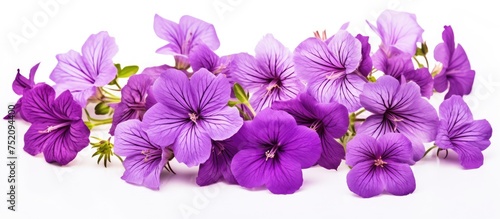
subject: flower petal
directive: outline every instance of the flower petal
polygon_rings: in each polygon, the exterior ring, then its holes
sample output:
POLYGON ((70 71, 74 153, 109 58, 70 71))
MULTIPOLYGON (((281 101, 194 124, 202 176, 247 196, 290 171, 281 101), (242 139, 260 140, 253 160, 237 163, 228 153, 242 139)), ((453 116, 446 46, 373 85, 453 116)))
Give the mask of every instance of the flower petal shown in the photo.
POLYGON ((458 154, 458 155, 461 165, 466 169, 475 169, 481 167, 483 164, 484 159, 483 154, 482 154, 480 149, 476 147, 456 147, 452 149, 458 154))
MULTIPOLYGON (((358 163, 351 169, 347 175, 347 184, 350 190, 354 193, 364 198, 372 197, 378 195, 382 193, 384 189, 384 184, 381 178, 381 170, 373 165, 373 160, 358 163)), ((349 151, 346 155, 349 156, 349 151)))
POLYGON ((461 97, 457 96, 452 96, 452 97, 442 102, 439 108, 439 115, 442 120, 447 122, 448 126, 447 127, 450 131, 455 127, 459 127, 472 121, 473 121, 473 117, 472 113, 469 108, 465 102, 461 97))
POLYGON ((303 180, 302 176, 302 172, 299 164, 295 162, 291 161, 292 162, 287 162, 282 159, 278 161, 273 161, 273 163, 268 171, 268 179, 266 183, 267 188, 274 194, 291 194, 298 190, 302 186, 303 180))
POLYGON ((372 165, 374 161, 377 157, 381 155, 378 146, 376 139, 372 137, 367 135, 359 134, 347 143, 346 150, 347 150, 346 157, 346 164, 350 166, 355 166, 362 163, 367 162, 371 162, 372 165))
POLYGON ((81 90, 86 89, 93 86, 95 82, 95 72, 90 72, 87 68, 84 58, 77 52, 72 50, 64 54, 59 54, 56 56, 58 63, 50 75, 50 79, 56 83, 55 87, 58 92, 59 93, 65 90, 81 90))
POLYGON ((53 88, 46 84, 42 84, 37 86, 24 94, 23 98, 22 107, 23 116, 25 116, 27 120, 33 123, 46 122, 56 120, 57 116, 53 113, 52 107, 54 100, 55 96, 55 92, 53 88))
POLYGON ((210 136, 203 130, 197 125, 193 123, 188 123, 180 127, 179 134, 176 141, 174 142, 173 149, 175 156, 179 162, 184 163, 189 167, 195 166, 205 162, 210 156, 212 146, 210 136))
POLYGON ((388 133, 378 138, 377 142, 381 152, 382 152, 381 156, 383 160, 387 162, 392 164, 393 162, 398 163, 412 163, 412 144, 404 135, 397 133, 388 133))
POLYGON ((52 109, 55 114, 56 114, 58 119, 71 120, 80 120, 82 117, 82 109, 80 105, 76 102, 74 101, 73 97, 70 92, 71 91, 65 91, 57 97, 54 101, 52 105, 52 109))
POLYGON ((43 152, 46 162, 51 163, 56 163, 60 165, 66 165, 76 157, 77 153, 87 146, 91 142, 89 141, 90 131, 81 119, 72 123, 69 127, 65 127, 58 129, 46 134, 41 132, 39 135, 49 135, 44 142, 40 142, 39 144, 43 144, 43 152))
POLYGON ((260 40, 255 49, 255 58, 261 72, 266 72, 270 74, 271 78, 288 78, 295 75, 294 71, 294 66, 292 60, 292 55, 290 51, 280 42, 274 38, 271 34, 267 34, 260 40))
POLYGON ((400 196, 407 195, 414 192, 416 185, 415 179, 412 170, 408 164, 403 164, 395 162, 396 163, 390 163, 381 168, 379 167, 381 175, 380 175, 384 182, 386 187, 386 191, 391 194, 400 196))
POLYGON ((153 85, 153 93, 155 97, 158 102, 177 112, 186 114, 187 117, 190 109, 193 109, 192 104, 190 101, 190 97, 188 96, 190 92, 189 84, 189 80, 187 76, 181 71, 173 69, 168 69, 165 73, 161 74, 160 78, 157 79, 153 85))
POLYGON ((359 65, 362 57, 361 51, 362 49, 361 42, 355 38, 348 32, 344 30, 339 30, 334 36, 332 40, 328 43, 328 48, 330 48, 333 53, 333 62, 334 66, 339 67, 345 70, 345 73, 350 73, 355 71, 359 65))
POLYGON ((360 41, 362 49, 361 51, 362 55, 361 61, 358 67, 358 71, 364 76, 367 77, 368 75, 372 70, 373 65, 372 60, 370 56, 371 46, 369 43, 369 37, 358 34, 355 38, 360 41))
POLYGON ((359 97, 362 92, 363 88, 367 81, 360 75, 353 73, 340 77, 335 80, 335 82, 332 99, 330 102, 333 100, 345 106, 349 112, 353 112, 359 109, 361 106, 359 97))
POLYGON ((203 44, 199 44, 192 49, 189 56, 189 62, 194 72, 195 72, 202 68, 206 68, 208 71, 213 72, 216 70, 219 65, 219 58, 207 45, 203 44))
POLYGON ((309 38, 298 45, 294 52, 293 60, 295 64, 295 68, 298 76, 301 79, 309 82, 313 80, 320 81, 333 72, 337 72, 342 70, 334 56, 327 45, 319 39, 315 38, 309 38))
POLYGON ((211 139, 216 140, 224 140, 234 135, 240 128, 243 124, 243 119, 240 117, 239 112, 236 108, 232 107, 228 107, 226 106, 219 110, 211 112, 207 115, 203 115, 203 120, 199 120, 199 124, 207 133, 211 139))
POLYGON ((168 51, 169 51, 175 54, 177 53, 181 53, 182 39, 180 28, 178 24, 169 20, 165 19, 157 14, 155 14, 154 21, 154 30, 156 34, 158 37, 167 41, 171 44, 166 45, 169 46, 168 51))
POLYGON ((191 109, 197 112, 201 112, 203 116, 207 115, 208 116, 216 112, 226 106, 229 100, 231 92, 231 86, 228 81, 226 77, 223 75, 214 76, 212 73, 205 69, 200 69, 193 74, 190 80, 191 96, 187 98, 191 98, 190 103, 191 109))
POLYGON ((382 50, 378 50, 373 56, 373 63, 375 68, 381 71, 386 75, 389 75, 397 79, 399 79, 405 73, 409 71, 413 71, 414 67, 412 61, 412 56, 408 54, 401 52, 393 52, 389 58, 382 50))
POLYGON ((139 119, 139 112, 133 109, 131 109, 123 103, 120 103, 115 107, 113 115, 112 124, 109 133, 114 136, 115 134, 116 127, 121 123, 128 120, 135 119, 139 119))
POLYGON ((180 130, 178 129, 188 123, 187 119, 189 118, 187 113, 185 114, 180 114, 174 110, 160 103, 157 103, 146 112, 143 119, 145 126, 146 131, 150 137, 151 140, 157 144, 168 145, 174 144, 175 139, 178 137, 180 130))
POLYGON ((233 63, 234 68, 232 72, 232 76, 236 82, 241 84, 244 88, 252 92, 262 87, 262 85, 268 83, 267 79, 271 79, 273 75, 269 72, 262 72, 259 68, 256 59, 252 56, 246 53, 240 53, 234 55, 233 63))
POLYGON ((377 114, 373 114, 375 115, 371 115, 359 126, 357 130, 357 134, 363 134, 375 137, 376 138, 390 132, 395 132, 396 130, 396 124, 387 118, 383 115, 377 114))
POLYGON ((313 130, 307 127, 303 126, 298 126, 295 128, 289 127, 291 126, 280 125, 279 129, 278 129, 280 137, 277 137, 282 145, 282 149, 283 150, 279 151, 280 161, 284 166, 283 162, 290 161, 296 162, 300 164, 301 168, 307 168, 317 163, 321 155, 322 150, 321 143, 320 139, 317 133, 313 130), (288 128, 290 130, 285 130, 288 128))
POLYGON ((154 190, 159 190, 160 182, 160 176, 161 172, 167 161, 166 159, 154 159, 145 161, 145 156, 140 154, 133 154, 128 156, 127 156, 123 163, 125 170, 124 174, 121 178, 127 182, 133 184, 137 185, 141 185, 154 190))
POLYGON ((322 150, 321 156, 318 161, 318 164, 323 167, 327 169, 337 169, 340 164, 342 159, 344 159, 345 155, 344 147, 334 139, 334 137, 328 132, 324 132, 326 133, 319 137, 321 137, 322 150))
POLYGON ((383 114, 389 106, 392 101, 392 98, 398 90, 400 83, 395 78, 388 76, 383 76, 378 79, 376 83, 368 83, 364 86, 363 91, 360 95, 360 102, 363 107, 367 110, 373 113, 379 114, 383 114))
POLYGON ((200 165, 198 175, 196 179, 197 184, 201 186, 209 185, 215 183, 223 178, 229 183, 237 183, 230 169, 232 160, 238 149, 231 144, 227 144, 222 141, 212 141, 212 149, 210 157, 206 162, 200 165))
POLYGON ((136 119, 132 119, 121 123, 117 126, 114 145, 114 151, 117 155, 128 157, 128 156, 137 155, 141 154, 143 150, 159 150, 170 145, 160 146, 152 142, 148 136, 148 132, 144 131, 140 121, 136 119))
POLYGON ((265 185, 268 180, 268 176, 271 166, 272 162, 266 162, 265 157, 265 151, 262 149, 243 149, 238 152, 233 158, 231 165, 231 170, 238 184, 244 187, 249 188, 259 187, 265 185))
POLYGON ((105 86, 116 77, 117 70, 112 60, 113 56, 118 52, 118 48, 113 37, 110 37, 106 31, 102 31, 96 34, 92 34, 87 40, 82 47, 82 55, 86 69, 90 75, 91 78, 94 79, 94 85, 98 87, 105 86))
POLYGON ((190 39, 192 46, 199 44, 206 44, 211 50, 215 50, 219 48, 220 43, 213 25, 201 20, 188 15, 181 16, 179 23, 179 27, 182 32, 183 36, 186 40, 190 39))
POLYGON ((404 75, 405 81, 412 81, 416 83, 420 88, 421 97, 422 96, 430 99, 433 93, 434 82, 432 77, 428 69, 426 68, 420 68, 415 70, 406 72, 404 75))
POLYGON ((416 16, 413 14, 405 12, 401 12, 390 10, 385 10, 377 19, 377 27, 376 31, 382 40, 382 44, 387 47, 394 47, 408 54, 415 54, 416 48, 416 42, 422 42, 422 34, 424 31, 419 25, 416 20, 416 16))

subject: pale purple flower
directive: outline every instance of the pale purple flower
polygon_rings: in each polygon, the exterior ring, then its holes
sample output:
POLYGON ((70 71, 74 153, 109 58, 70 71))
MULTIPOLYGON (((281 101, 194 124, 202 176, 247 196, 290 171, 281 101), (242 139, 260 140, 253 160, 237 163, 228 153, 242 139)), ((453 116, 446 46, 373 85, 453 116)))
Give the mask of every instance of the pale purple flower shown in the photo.
POLYGON ((363 56, 361 42, 346 31, 340 30, 328 43, 316 38, 310 38, 304 41, 295 49, 294 56, 295 67, 298 75, 301 79, 307 82, 308 92, 320 102, 325 103, 334 101, 342 104, 346 106, 350 113, 360 108, 359 97, 364 85, 367 82, 365 69, 362 74, 358 69, 363 56))
POLYGON ((159 145, 152 142, 149 137, 147 132, 144 130, 143 125, 137 118, 120 123, 117 127, 114 148, 114 152, 118 155, 126 157, 123 163, 125 170, 122 179, 129 183, 144 186, 154 190, 158 190, 160 185, 160 175, 167 162, 173 158, 173 152, 166 144, 159 145))
POLYGON ((70 92, 66 91, 55 98, 56 94, 53 88, 45 84, 38 84, 30 90, 24 93, 22 109, 28 121, 32 123, 24 137, 25 144, 24 149, 26 152, 33 156, 43 152, 45 159, 48 163, 56 163, 60 165, 66 165, 76 157, 77 153, 88 145, 90 132, 82 119, 82 109, 79 104, 75 102, 70 92))
POLYGON ((295 71, 291 52, 270 34, 268 34, 258 43, 255 49, 255 57, 245 53, 235 54, 233 62, 234 70, 231 75, 234 81, 242 85, 243 88, 249 90, 251 94, 250 102, 256 112, 271 106, 274 101, 279 100, 288 100, 294 98, 305 87, 298 78, 295 71))
POLYGON ((328 169, 337 169, 345 155, 344 147, 335 140, 341 137, 346 133, 349 123, 348 111, 344 106, 335 102, 327 103, 318 103, 313 97, 306 93, 302 93, 297 98, 287 101, 276 101, 271 108, 279 110, 284 110, 295 118, 297 124, 306 126, 317 132, 321 140, 322 150, 321 156, 318 162, 319 165, 328 169))
POLYGON ((370 83, 365 85, 363 92, 360 96, 361 103, 365 109, 372 113, 358 129, 356 133, 370 135, 376 138, 391 132, 404 134, 412 143, 413 149, 413 160, 417 161, 422 158, 424 151, 424 142, 430 142, 434 140, 436 135, 438 123, 438 118, 437 113, 433 106, 425 99, 421 97, 420 90, 417 84, 413 82, 403 83, 390 76, 383 76, 378 78, 376 83, 370 83))
POLYGON ((412 159, 412 148, 411 143, 404 135, 396 133, 389 133, 381 136, 378 140, 370 136, 364 135, 356 135, 356 137, 347 143, 346 164, 352 167, 347 176, 347 183, 350 190, 356 194, 364 198, 372 197, 380 194, 385 191, 388 193, 401 196, 410 194, 415 190, 416 184, 414 176, 408 161, 412 159))
POLYGON ((220 47, 220 43, 213 25, 199 19, 187 15, 181 16, 179 23, 176 23, 166 19, 156 14, 154 20, 154 30, 157 36, 169 43, 159 49, 155 52, 170 55, 174 55, 177 67, 181 69, 186 69, 189 67, 189 63, 188 59, 191 51, 197 44, 204 44, 213 51, 220 47))
POLYGON ((398 50, 411 56, 415 54, 417 46, 416 42, 423 42, 422 35, 424 31, 419 25, 414 14, 389 10, 384 10, 377 19, 377 26, 367 22, 373 31, 379 35, 382 41, 380 48, 389 58, 394 49, 398 50))
POLYGON ((103 31, 89 37, 82 47, 82 54, 72 50, 66 53, 57 55, 58 64, 50 75, 50 79, 57 83, 54 87, 58 94, 66 90, 70 90, 74 98, 82 107, 85 107, 88 99, 96 93, 96 88, 105 86, 115 78, 117 71, 112 60, 113 56, 117 53, 118 48, 113 37, 110 37, 107 32, 103 31))
POLYGON ((471 169, 478 168, 483 165, 483 161, 484 159, 481 151, 485 150, 490 144, 490 139, 492 135, 492 128, 490 124, 487 120, 474 120, 470 109, 460 96, 454 95, 442 102, 439 108, 439 113, 441 119, 435 143, 440 149, 450 149, 456 152, 462 166, 467 169, 471 169))
POLYGON ((239 150, 233 158, 231 165, 231 169, 237 182, 242 186, 248 188, 260 187, 265 186, 273 193, 278 194, 289 194, 293 193, 299 189, 303 182, 302 173, 301 169, 310 167, 318 161, 321 153, 321 145, 320 140, 316 132, 304 126, 298 126, 294 118, 284 111, 270 109, 268 108, 258 113, 254 120, 246 121, 240 130, 235 136, 234 142, 239 145, 239 150))
MULTIPOLYGON (((16 76, 13 82, 12 87, 13 91, 18 95, 21 96, 18 100, 14 106, 15 115, 13 115, 17 118, 20 118, 24 120, 29 122, 23 114, 22 109, 22 105, 23 99, 22 95, 26 92, 32 89, 35 85, 35 80, 34 82, 35 75, 40 63, 38 63, 35 65, 30 69, 29 78, 27 78, 24 76, 20 74, 20 70, 18 68, 16 76)), ((11 115, 7 115, 3 118, 5 119, 9 119, 11 115)))
POLYGON ((455 49, 454 33, 451 26, 445 26, 442 36, 444 42, 437 45, 434 51, 434 56, 436 60, 442 64, 442 70, 434 77, 434 87, 437 92, 443 92, 449 88, 449 89, 444 99, 447 99, 453 95, 457 95, 461 96, 470 94, 474 80, 475 75, 475 71, 471 69, 470 63, 463 47, 458 43, 455 49))
POLYGON ((197 184, 201 186, 209 185, 217 182, 223 179, 228 183, 235 184, 237 183, 231 171, 231 163, 234 156, 238 151, 237 144, 233 143, 231 138, 223 141, 212 141, 212 148, 211 153, 209 159, 200 165, 198 175, 196 179, 197 184))
POLYGON ((172 148, 178 161, 184 163, 189 167, 197 165, 204 162, 209 158, 212 147, 211 140, 219 141, 227 139, 237 132, 243 122, 237 109, 227 105, 230 96, 231 86, 226 78, 222 75, 215 76, 210 72, 205 69, 201 69, 194 73, 190 79, 181 71, 173 69, 169 69, 156 80, 153 86, 153 92, 158 103, 156 104, 145 113, 143 120, 147 126, 146 130, 151 140, 157 144, 168 145, 173 145, 172 148))
POLYGON ((154 104, 147 104, 148 100, 152 101, 156 103, 154 97, 149 97, 150 91, 154 82, 154 78, 148 75, 144 74, 140 74, 131 76, 126 84, 121 91, 121 102, 114 106, 114 111, 112 125, 109 132, 113 136, 117 125, 122 122, 132 119, 137 119, 142 120, 143 116, 147 109, 154 104))

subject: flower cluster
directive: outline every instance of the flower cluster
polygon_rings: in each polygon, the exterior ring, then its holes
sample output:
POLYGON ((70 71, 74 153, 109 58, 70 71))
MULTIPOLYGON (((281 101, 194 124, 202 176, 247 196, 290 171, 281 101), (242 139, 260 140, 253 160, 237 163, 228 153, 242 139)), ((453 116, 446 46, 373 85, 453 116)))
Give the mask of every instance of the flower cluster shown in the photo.
POLYGON ((338 169, 343 160, 351 168, 346 179, 349 189, 360 197, 372 197, 385 192, 395 195, 408 195, 416 189, 416 182, 411 167, 432 150, 456 153, 464 169, 479 168, 483 163, 482 151, 490 145, 491 125, 485 120, 476 120, 462 97, 471 93, 475 73, 462 46, 455 43, 452 27, 445 25, 441 42, 434 50, 435 67, 430 71, 427 45, 422 37, 423 31, 414 14, 388 10, 383 12, 374 24, 367 23, 382 41, 374 53, 368 36, 350 34, 346 23, 332 36, 317 32, 310 38, 303 40, 292 52, 269 33, 257 43, 254 54, 242 53, 220 56, 215 53, 220 43, 213 25, 190 16, 183 16, 177 24, 158 15, 154 16, 154 32, 167 43, 155 52, 173 56, 176 66, 163 65, 148 67, 138 74, 139 66, 122 66, 113 62, 113 57, 119 51, 114 39, 104 32, 91 35, 78 53, 73 50, 56 56, 58 63, 49 77, 56 84, 35 83, 34 76, 39 64, 32 67, 28 79, 18 72, 13 84, 14 93, 22 96, 15 106, 17 116, 32 124, 25 136, 24 150, 33 156, 42 152, 47 162, 66 166, 78 153, 90 143, 105 165, 116 155, 126 168, 122 179, 129 183, 143 186, 156 190, 160 188, 163 170, 174 173, 169 163, 173 159, 190 167, 199 166, 197 184, 204 186, 222 181, 248 188, 266 188, 274 194, 290 194, 299 190, 303 182, 302 170, 316 165, 329 170, 338 169), (93 144, 89 140, 94 126, 109 124, 110 138, 93 144), (447 91, 438 111, 429 101, 433 94, 447 91))

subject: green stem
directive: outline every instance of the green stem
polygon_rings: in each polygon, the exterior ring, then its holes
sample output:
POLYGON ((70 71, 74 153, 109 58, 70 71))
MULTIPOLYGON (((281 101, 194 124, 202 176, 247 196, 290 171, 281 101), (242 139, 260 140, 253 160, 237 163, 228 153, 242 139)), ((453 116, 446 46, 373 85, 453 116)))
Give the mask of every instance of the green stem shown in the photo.
POLYGON ((414 55, 413 58, 417 63, 419 67, 422 66, 423 66, 414 55))
POLYGON ((99 87, 99 90, 103 92, 108 95, 110 95, 106 97, 108 98, 117 99, 119 99, 121 98, 117 96, 106 90, 102 87, 99 87))
POLYGON ((426 64, 427 68, 429 68, 429 63, 427 58, 425 54, 423 57, 424 57, 426 64))
POLYGON ((360 115, 361 114, 367 110, 363 108, 362 109, 355 113, 355 115, 356 117, 360 115))
POLYGON ((422 158, 426 156, 430 151, 438 147, 437 145, 433 145, 433 146, 426 150, 422 158))
POLYGON ((118 86, 119 91, 123 90, 122 89, 122 88, 118 83, 117 81, 115 84, 117 88, 118 86))
POLYGON ((95 123, 91 123, 95 126, 110 124, 112 123, 112 118, 108 118, 108 119, 99 120, 95 120, 94 119, 95 123))
POLYGON ((255 110, 253 108, 249 102, 248 102, 243 103, 248 107, 252 114, 253 118, 255 118, 256 114, 255 110))

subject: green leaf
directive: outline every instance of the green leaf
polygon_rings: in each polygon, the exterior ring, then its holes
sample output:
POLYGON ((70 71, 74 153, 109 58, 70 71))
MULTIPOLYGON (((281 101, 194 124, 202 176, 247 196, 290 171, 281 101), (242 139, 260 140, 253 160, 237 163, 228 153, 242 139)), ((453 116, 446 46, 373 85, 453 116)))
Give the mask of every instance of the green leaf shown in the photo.
POLYGON ((114 64, 117 69, 118 72, 121 71, 121 65, 119 63, 115 63, 117 64, 114 64))
POLYGON ((139 69, 139 67, 134 65, 130 66, 127 66, 122 69, 119 72, 118 70, 117 77, 120 78, 127 78, 137 73, 139 69))
POLYGON ((242 86, 237 83, 235 83, 233 87, 233 90, 237 99, 242 103, 248 103, 248 98, 247 94, 243 88, 242 86))
POLYGON ((98 115, 104 115, 108 114, 110 110, 110 106, 106 103, 105 102, 101 102, 97 104, 94 109, 95 110, 95 114, 98 115))

